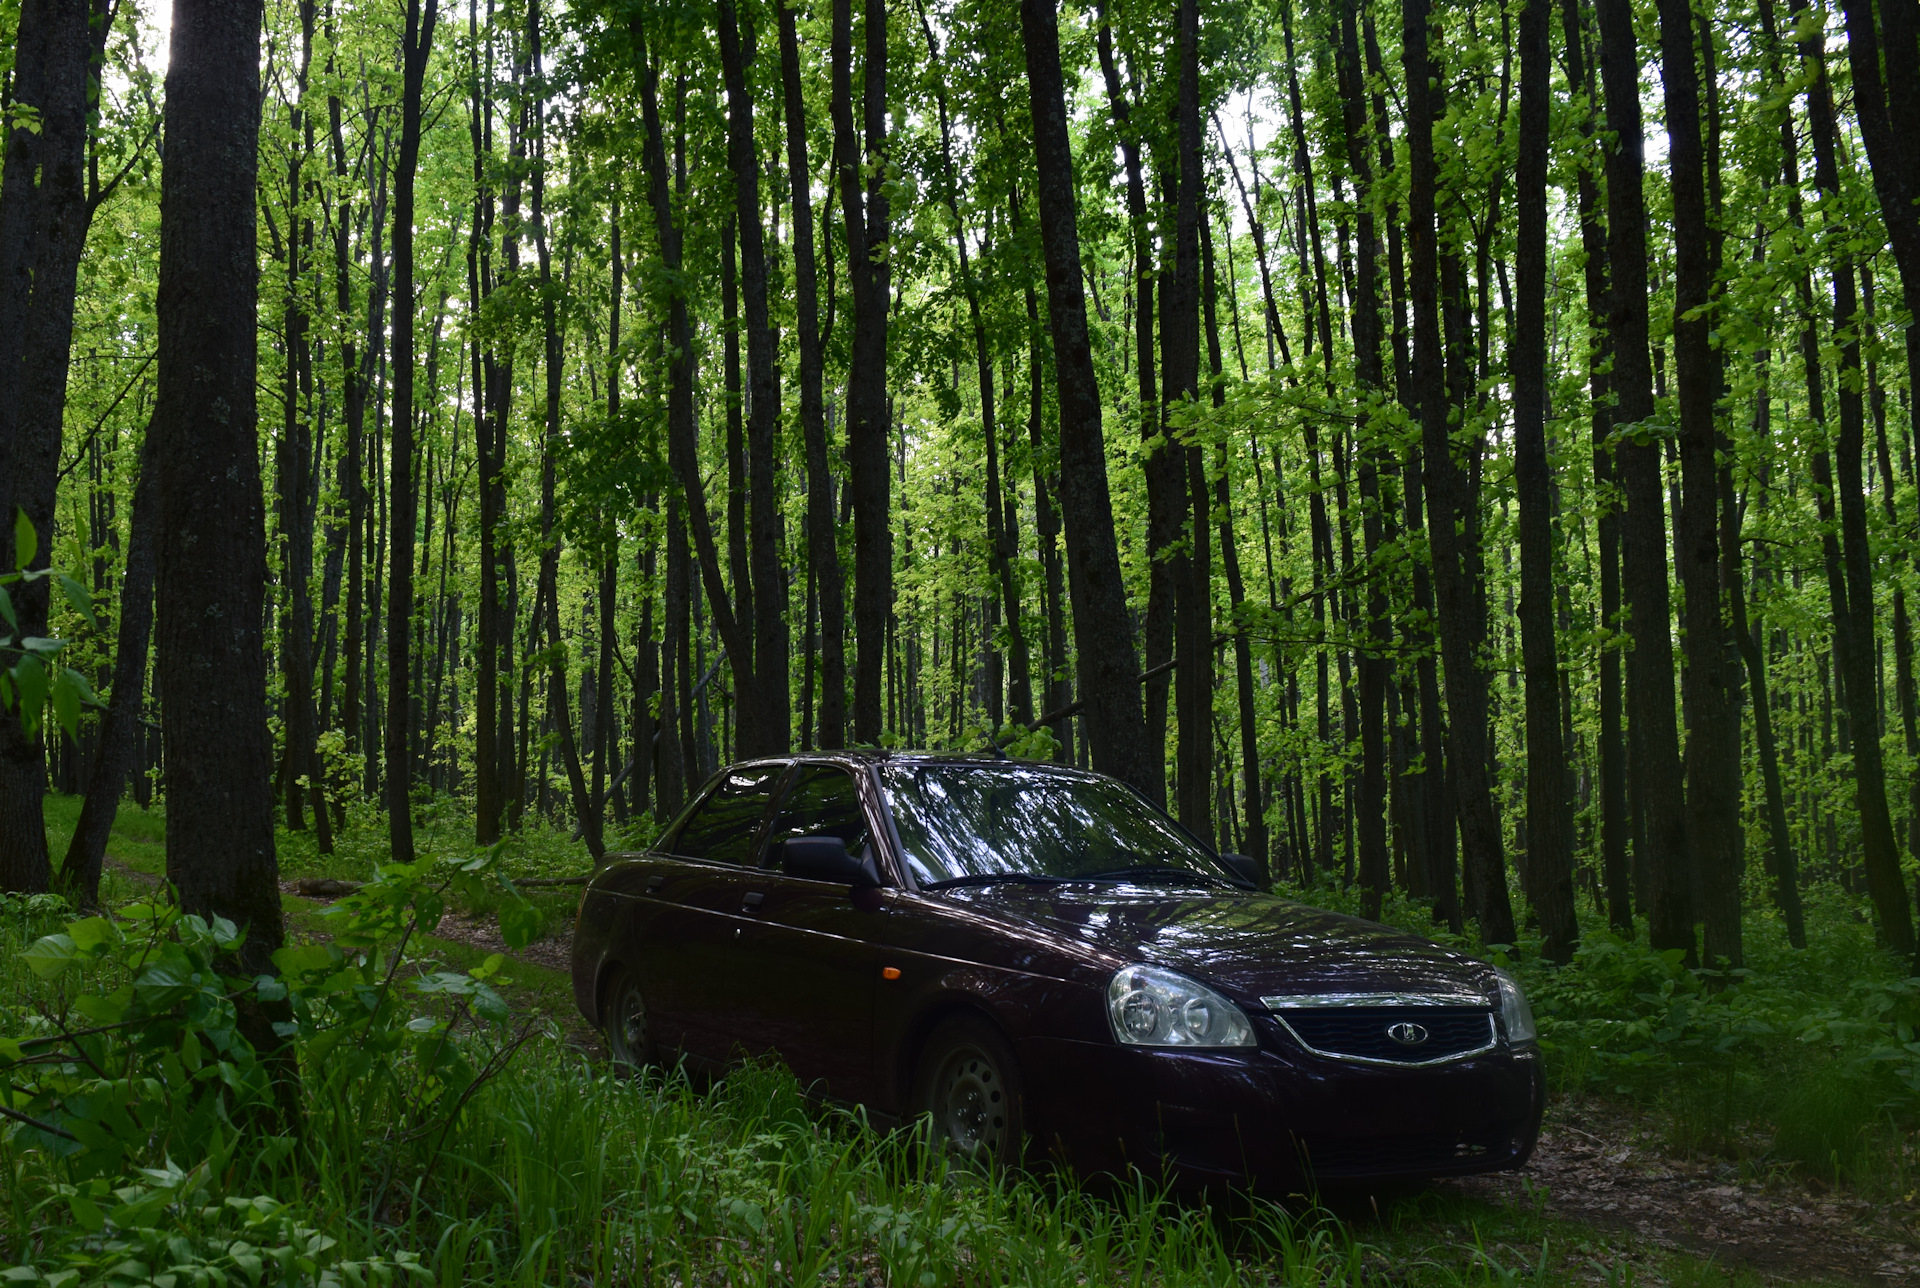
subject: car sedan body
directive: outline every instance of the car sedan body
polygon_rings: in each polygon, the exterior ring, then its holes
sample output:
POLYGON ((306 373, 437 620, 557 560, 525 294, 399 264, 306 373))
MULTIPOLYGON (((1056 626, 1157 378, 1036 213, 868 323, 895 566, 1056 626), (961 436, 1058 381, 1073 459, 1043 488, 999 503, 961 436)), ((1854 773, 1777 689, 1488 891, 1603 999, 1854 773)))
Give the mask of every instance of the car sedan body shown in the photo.
POLYGON ((1296 1184, 1303 1180, 1431 1176, 1518 1167, 1532 1152, 1544 1101, 1540 1061, 1524 996, 1501 971, 1413 935, 1254 891, 1245 860, 1216 854, 1118 781, 1067 768, 977 757, 836 753, 745 762, 716 774, 648 852, 608 856, 582 900, 572 955, 576 1001, 623 1062, 680 1061, 714 1071, 739 1058, 779 1057, 814 1095, 862 1107, 881 1123, 932 1115, 934 1133, 962 1152, 1008 1161, 1037 1148, 1087 1174, 1143 1172, 1176 1183, 1296 1184))

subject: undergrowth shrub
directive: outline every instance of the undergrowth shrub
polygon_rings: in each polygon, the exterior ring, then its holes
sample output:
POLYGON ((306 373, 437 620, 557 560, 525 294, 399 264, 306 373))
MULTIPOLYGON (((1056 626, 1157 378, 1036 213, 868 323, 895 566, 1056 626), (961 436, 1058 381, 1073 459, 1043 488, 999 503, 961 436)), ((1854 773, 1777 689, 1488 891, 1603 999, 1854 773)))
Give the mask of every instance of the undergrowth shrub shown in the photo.
MULTIPOLYGON (((487 899, 518 908, 491 853, 474 860, 382 866, 368 885, 332 906, 329 936, 281 949, 273 975, 238 980, 221 973, 238 931, 150 900, 74 921, 56 900, 0 904, 1 1034, 0 1198, 9 1217, 0 1233, 0 1282, 57 1284, 534 1283, 1088 1283, 1361 1285, 1365 1249, 1326 1215, 1248 1202, 1228 1221, 1207 1205, 1173 1202, 1147 1185, 1095 1196, 1062 1177, 988 1176, 961 1169, 909 1132, 874 1132, 857 1115, 810 1106, 785 1070, 751 1065, 704 1089, 677 1073, 619 1078, 531 1021, 514 1020, 495 991, 501 959, 453 972, 413 950, 450 901, 487 899), (241 1035, 246 1008, 262 1008, 293 1055, 291 1095, 241 1035)), ((532 933, 532 912, 507 912, 510 940, 532 933)))
MULTIPOLYGON (((1920 1123, 1920 978, 1874 942, 1872 927, 1858 916, 1858 900, 1825 881, 1805 891, 1808 948, 1792 949, 1778 920, 1766 909, 1747 910, 1744 969, 1724 971, 1687 967, 1679 950, 1660 951, 1611 931, 1598 909, 1582 909, 1583 936, 1570 966, 1543 961, 1537 933, 1524 933, 1518 946, 1482 946, 1434 924, 1429 905, 1396 893, 1388 901, 1383 920, 1510 968, 1522 979, 1537 1019, 1551 1087, 1573 1097, 1595 1095, 1655 1110, 1664 1146, 1684 1155, 1717 1154, 1897 1194, 1911 1189, 1913 1128, 1920 1123)), ((1325 879, 1295 893, 1307 903, 1357 913, 1359 891, 1325 879)))

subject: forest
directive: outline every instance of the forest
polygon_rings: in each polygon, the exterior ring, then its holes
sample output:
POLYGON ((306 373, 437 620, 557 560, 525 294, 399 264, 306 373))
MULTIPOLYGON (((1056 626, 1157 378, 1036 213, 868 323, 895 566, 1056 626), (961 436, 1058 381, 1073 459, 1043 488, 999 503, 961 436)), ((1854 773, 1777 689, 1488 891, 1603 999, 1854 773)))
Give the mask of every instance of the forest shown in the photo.
POLYGON ((1920 6, 1913 0, 1092 0, 466 0, 2 0, 0 16, 0 827, 0 1259, 17 1282, 1353 1282, 1774 1278, 1854 1282, 1919 1268, 1920 710, 1910 589, 1919 593, 1920 6), (944 750, 1077 765, 1120 778, 1288 897, 1407 927, 1521 973, 1535 1002, 1554 1095, 1540 1162, 1555 1189, 1446 1187, 1391 1203, 1196 1208, 1140 1186, 1100 1194, 1056 1177, 976 1177, 807 1100, 772 1066, 705 1085, 610 1077, 563 979, 577 883, 608 853, 645 848, 720 767, 754 756, 851 747, 944 750), (1685 1236, 1636 1242, 1584 1150, 1645 1181, 1641 1202, 1685 1236), (1750 1230, 1680 1194, 1687 1176, 1743 1195, 1750 1230), (1782 1214, 1823 1202, 1819 1233, 1782 1214))

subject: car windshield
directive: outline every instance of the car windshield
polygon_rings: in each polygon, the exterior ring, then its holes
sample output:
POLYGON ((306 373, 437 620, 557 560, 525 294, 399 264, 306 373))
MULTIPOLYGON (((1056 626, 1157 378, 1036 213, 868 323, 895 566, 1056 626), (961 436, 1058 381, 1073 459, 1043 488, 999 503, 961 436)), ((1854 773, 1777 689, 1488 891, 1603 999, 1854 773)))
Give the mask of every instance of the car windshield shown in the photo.
POLYGON ((1233 883, 1213 857, 1186 832, 1128 788, 1116 781, 1013 764, 991 765, 895 763, 881 771, 906 861, 922 889, 950 884, 1099 880, 1188 885, 1229 885, 1233 883))

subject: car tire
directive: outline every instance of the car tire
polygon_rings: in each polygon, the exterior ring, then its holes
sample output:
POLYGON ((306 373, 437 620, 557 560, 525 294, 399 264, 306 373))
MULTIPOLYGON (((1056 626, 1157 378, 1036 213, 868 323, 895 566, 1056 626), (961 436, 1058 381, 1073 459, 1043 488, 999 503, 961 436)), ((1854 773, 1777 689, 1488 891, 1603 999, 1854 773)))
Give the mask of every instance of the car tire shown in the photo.
POLYGON ((603 1030, 610 1055, 615 1067, 625 1072, 635 1072, 654 1063, 654 1052, 649 1015, 637 976, 631 970, 619 969, 611 979, 603 1012, 603 1030))
POLYGON ((1010 1046, 992 1025, 977 1017, 959 1016, 940 1023, 923 1046, 917 1063, 912 1104, 915 1118, 928 1118, 930 1141, 958 1159, 995 1169, 1018 1164, 1024 1147, 1024 1113, 1019 1069, 1010 1046))

